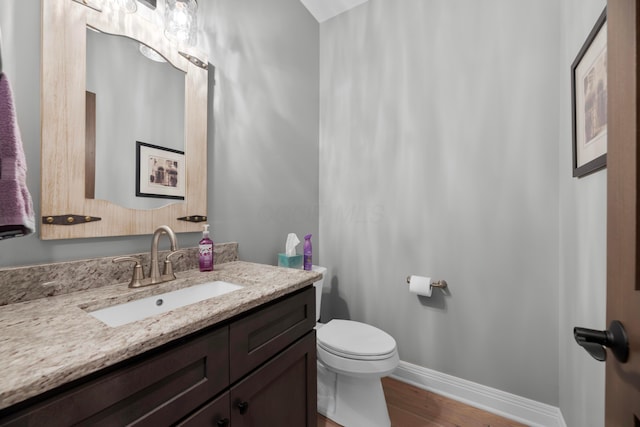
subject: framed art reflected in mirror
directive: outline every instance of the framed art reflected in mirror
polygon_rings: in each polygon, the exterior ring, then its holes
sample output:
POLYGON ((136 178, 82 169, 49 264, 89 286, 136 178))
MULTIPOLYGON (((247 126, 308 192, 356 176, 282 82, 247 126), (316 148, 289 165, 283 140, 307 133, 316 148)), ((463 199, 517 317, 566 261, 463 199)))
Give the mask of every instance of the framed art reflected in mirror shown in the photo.
POLYGON ((136 146, 136 197, 145 197, 162 198, 184 200, 185 194, 185 178, 186 174, 184 157, 184 152, 178 150, 172 149, 137 141, 136 146))

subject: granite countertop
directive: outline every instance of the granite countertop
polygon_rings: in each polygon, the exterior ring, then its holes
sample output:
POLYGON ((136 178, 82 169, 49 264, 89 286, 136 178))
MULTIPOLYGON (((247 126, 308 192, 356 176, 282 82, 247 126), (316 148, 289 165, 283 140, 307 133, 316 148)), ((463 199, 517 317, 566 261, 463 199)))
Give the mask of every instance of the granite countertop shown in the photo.
POLYGON ((4 408, 96 371, 212 325, 311 284, 321 277, 320 273, 238 261, 216 265, 216 271, 205 273, 193 270, 176 273, 177 280, 132 290, 124 283, 6 305, 0 308, 0 409, 4 408), (213 280, 223 280, 245 286, 243 288, 227 294, 114 328, 104 324, 87 313, 93 310, 213 280))

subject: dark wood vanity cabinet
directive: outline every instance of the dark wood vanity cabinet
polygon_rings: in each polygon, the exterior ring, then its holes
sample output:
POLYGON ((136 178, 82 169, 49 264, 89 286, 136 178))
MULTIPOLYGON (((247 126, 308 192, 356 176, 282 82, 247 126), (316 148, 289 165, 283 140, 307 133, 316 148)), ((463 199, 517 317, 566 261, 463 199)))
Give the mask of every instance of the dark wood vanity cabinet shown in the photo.
POLYGON ((227 392, 208 403, 179 423, 176 427, 198 427, 202 426, 223 427, 230 427, 230 408, 229 393, 227 392))
POLYGON ((316 379, 315 332, 312 331, 232 387, 226 392, 201 408, 177 425, 181 427, 202 427, 206 426, 229 427, 279 427, 316 426, 316 379))
POLYGON ((285 351, 281 353, 234 386, 230 389, 231 415, 231 426, 236 427, 246 427, 259 426, 263 427, 302 426, 316 426, 316 351, 315 330, 306 335, 285 351))
POLYGON ((0 419, 0 426, 67 426, 71 425, 94 426, 122 426, 127 425, 154 426, 170 424, 179 420, 182 414, 192 411, 215 394, 223 391, 228 384, 228 365, 229 355, 225 348, 228 340, 228 328, 221 328, 184 342, 158 353, 129 362, 115 370, 103 374, 63 391, 50 393, 42 400, 28 406, 16 414, 0 419))
POLYGON ((258 308, 227 323, 182 339, 91 376, 0 412, 0 426, 156 426, 175 425, 194 427, 204 426, 223 427, 316 426, 316 378, 315 291, 309 287, 258 308))

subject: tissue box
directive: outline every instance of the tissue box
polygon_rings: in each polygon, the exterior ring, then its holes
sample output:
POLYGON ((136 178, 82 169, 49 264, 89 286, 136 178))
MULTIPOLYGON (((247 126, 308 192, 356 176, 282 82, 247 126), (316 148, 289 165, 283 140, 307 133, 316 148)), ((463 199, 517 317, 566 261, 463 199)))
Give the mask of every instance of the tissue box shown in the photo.
POLYGON ((288 256, 284 253, 278 253, 278 266, 292 268, 301 268, 303 261, 303 255, 298 255, 288 256))

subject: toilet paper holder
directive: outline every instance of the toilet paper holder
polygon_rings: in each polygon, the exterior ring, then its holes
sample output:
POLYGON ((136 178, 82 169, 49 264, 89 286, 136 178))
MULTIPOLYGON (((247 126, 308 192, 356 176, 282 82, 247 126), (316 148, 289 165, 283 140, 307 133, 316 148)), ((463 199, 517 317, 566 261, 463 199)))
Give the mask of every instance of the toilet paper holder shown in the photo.
MULTIPOLYGON (((439 288, 443 289, 448 287, 447 282, 444 280, 437 280, 439 281, 434 281, 430 283, 430 286, 434 288, 439 288)), ((411 281, 411 276, 407 276, 406 281, 408 285, 411 281)))

